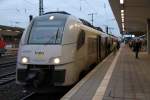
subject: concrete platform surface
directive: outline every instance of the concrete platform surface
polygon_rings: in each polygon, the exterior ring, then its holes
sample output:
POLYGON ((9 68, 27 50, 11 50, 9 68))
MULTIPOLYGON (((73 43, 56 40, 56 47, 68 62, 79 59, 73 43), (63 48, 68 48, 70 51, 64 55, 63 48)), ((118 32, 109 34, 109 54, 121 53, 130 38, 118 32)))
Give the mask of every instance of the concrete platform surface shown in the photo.
POLYGON ((60 100, 150 100, 150 56, 145 52, 141 52, 139 55, 139 59, 136 59, 134 53, 127 46, 123 46, 117 53, 116 55, 111 54, 111 55, 106 58, 106 59, 96 66, 96 68, 94 69, 83 79, 60 100))
POLYGON ((103 99, 104 100, 150 100, 150 55, 149 55, 145 52, 140 52, 139 55, 139 59, 136 59, 135 56, 134 52, 132 52, 126 45, 122 50, 118 60, 117 62, 113 73, 109 84, 107 88, 107 90, 103 99))

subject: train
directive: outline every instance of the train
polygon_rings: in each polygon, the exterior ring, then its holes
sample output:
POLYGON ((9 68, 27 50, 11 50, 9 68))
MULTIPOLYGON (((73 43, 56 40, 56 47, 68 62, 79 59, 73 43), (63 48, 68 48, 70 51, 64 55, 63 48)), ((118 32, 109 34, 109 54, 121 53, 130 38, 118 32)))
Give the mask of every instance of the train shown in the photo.
POLYGON ((113 41, 117 41, 116 38, 107 34, 95 27, 85 20, 77 18, 69 13, 65 12, 57 11, 59 12, 48 12, 43 15, 35 17, 30 23, 29 25, 22 35, 21 40, 19 46, 17 59, 16 76, 16 83, 20 85, 25 86, 31 87, 39 91, 44 88, 48 89, 51 87, 65 87, 70 86, 76 83, 84 72, 90 69, 91 65, 96 64, 100 62, 107 56, 111 53, 111 48, 113 41))
POLYGON ((6 51, 5 47, 6 45, 5 41, 1 35, 0 37, 0 57, 1 57, 3 53, 4 55, 6 51))

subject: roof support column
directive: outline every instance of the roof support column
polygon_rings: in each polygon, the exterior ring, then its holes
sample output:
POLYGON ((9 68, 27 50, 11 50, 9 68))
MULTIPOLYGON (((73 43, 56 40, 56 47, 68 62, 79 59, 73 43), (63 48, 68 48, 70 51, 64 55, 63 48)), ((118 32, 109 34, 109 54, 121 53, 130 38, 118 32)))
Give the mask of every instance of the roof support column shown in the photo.
POLYGON ((150 53, 150 19, 147 19, 147 51, 149 55, 150 53))

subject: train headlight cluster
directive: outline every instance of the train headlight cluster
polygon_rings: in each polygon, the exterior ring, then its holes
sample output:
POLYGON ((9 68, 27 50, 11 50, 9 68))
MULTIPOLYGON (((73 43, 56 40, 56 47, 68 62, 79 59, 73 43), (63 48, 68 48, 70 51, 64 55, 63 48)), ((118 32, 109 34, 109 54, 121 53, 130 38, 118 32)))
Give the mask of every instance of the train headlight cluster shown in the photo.
POLYGON ((54 62, 55 64, 59 64, 60 63, 60 59, 58 58, 54 58, 54 62))
POLYGON ((53 65, 57 64, 56 65, 61 63, 61 59, 58 57, 52 57, 54 58, 50 58, 49 61, 50 64, 55 64, 53 65))
POLYGON ((54 18, 54 16, 50 16, 49 19, 49 20, 53 20, 54 18))
POLYGON ((29 61, 30 60, 26 57, 22 57, 21 62, 23 64, 27 64, 29 61))

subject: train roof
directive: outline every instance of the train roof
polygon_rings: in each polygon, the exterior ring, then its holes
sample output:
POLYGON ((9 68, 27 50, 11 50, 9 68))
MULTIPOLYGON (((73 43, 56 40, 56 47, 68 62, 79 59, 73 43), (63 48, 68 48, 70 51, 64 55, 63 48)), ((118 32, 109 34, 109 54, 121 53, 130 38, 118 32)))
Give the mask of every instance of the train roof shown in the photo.
POLYGON ((94 26, 92 25, 87 21, 83 19, 79 18, 79 19, 84 25, 94 28, 94 26))
POLYGON ((48 19, 51 17, 55 17, 55 19, 63 20, 66 21, 66 19, 71 15, 69 13, 62 11, 57 11, 55 12, 48 12, 40 16, 35 17, 34 19, 37 20, 41 20, 49 18, 48 19))
MULTIPOLYGON (((79 18, 80 21, 85 25, 97 30, 103 32, 102 28, 93 26, 92 24, 84 19, 79 18)), ((45 14, 42 15, 53 14, 57 13, 58 14, 71 15, 70 13, 63 11, 54 11, 50 12, 46 12, 45 14)))
MULTIPOLYGON (((81 21, 82 24, 91 28, 94 29, 103 33, 103 35, 107 33, 104 33, 104 32, 101 27, 96 27, 92 25, 92 24, 84 19, 81 18, 78 18, 81 21)), ((45 14, 42 15, 48 15, 48 14, 64 14, 65 15, 68 16, 68 15, 74 16, 67 12, 64 11, 52 11, 52 12, 46 12, 45 14)), ((108 33, 107 36, 108 36, 108 33)), ((43 17, 44 17, 44 16, 43 17)), ((64 16, 65 17, 65 16, 64 16)), ((106 36, 106 35, 105 36, 106 36)))
POLYGON ((60 14, 71 15, 70 13, 63 11, 55 11, 51 12, 47 12, 44 14, 42 15, 50 14, 59 13, 60 14))
POLYGON ((87 21, 83 19, 79 18, 80 21, 85 25, 97 30, 103 32, 102 28, 100 27, 96 27, 92 25, 87 21))
POLYGON ((104 32, 101 27, 95 27, 95 29, 100 30, 98 31, 104 32))

